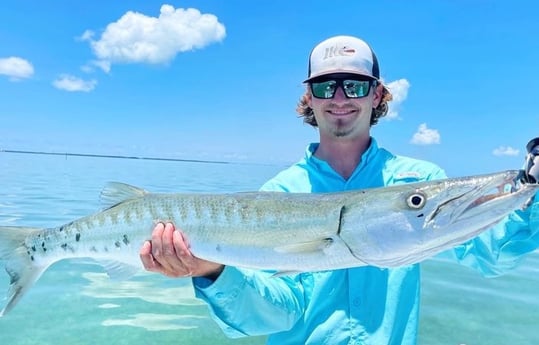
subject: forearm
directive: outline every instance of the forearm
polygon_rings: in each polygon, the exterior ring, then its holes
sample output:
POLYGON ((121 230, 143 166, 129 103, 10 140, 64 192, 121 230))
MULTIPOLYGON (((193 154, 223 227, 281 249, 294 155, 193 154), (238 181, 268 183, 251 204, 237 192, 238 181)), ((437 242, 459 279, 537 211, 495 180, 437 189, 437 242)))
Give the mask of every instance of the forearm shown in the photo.
POLYGON ((299 277, 273 277, 271 273, 240 269, 232 267, 226 267, 219 277, 213 282, 203 278, 193 278, 196 296, 208 303, 212 315, 227 336, 232 337, 239 337, 247 335, 263 335, 287 330, 291 328, 303 313, 304 305, 303 290, 299 281, 299 277))

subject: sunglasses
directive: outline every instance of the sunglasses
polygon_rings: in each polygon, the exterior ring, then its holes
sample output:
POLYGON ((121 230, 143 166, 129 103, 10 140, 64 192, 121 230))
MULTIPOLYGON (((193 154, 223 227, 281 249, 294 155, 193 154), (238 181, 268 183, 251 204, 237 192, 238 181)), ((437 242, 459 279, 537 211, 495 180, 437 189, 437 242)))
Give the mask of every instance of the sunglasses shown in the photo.
POLYGON ((370 80, 363 80, 343 78, 333 78, 317 81, 316 80, 309 82, 313 97, 321 99, 329 99, 333 98, 338 87, 342 88, 347 98, 361 98, 367 96, 369 93, 371 86, 376 85, 376 80, 368 79, 370 80))

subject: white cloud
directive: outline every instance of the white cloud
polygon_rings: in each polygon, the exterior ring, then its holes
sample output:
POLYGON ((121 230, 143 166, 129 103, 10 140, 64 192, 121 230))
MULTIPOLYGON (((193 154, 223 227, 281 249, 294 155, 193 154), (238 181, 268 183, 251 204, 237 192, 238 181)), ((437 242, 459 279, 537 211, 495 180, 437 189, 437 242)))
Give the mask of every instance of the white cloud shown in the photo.
POLYGON ((0 75, 5 75, 14 81, 22 79, 31 77, 34 73, 34 69, 31 63, 24 59, 17 57, 10 57, 6 58, 0 58, 0 75))
POLYGON ((410 142, 417 145, 423 145, 440 144, 440 135, 438 130, 428 128, 426 123, 421 123, 416 132, 413 136, 410 142))
POLYGON ((393 96, 393 100, 389 104, 389 109, 388 113, 385 118, 390 119, 395 119, 399 118, 399 113, 400 106, 406 99, 408 94, 408 90, 410 87, 410 83, 405 79, 399 79, 391 82, 386 85, 391 92, 393 96))
POLYGON ((492 153, 493 155, 498 156, 518 156, 520 152, 518 149, 513 148, 509 146, 499 146, 499 147, 493 150, 492 153))
POLYGON ((97 67, 107 74, 110 72, 111 68, 111 63, 107 61, 101 60, 93 60, 88 63, 82 66, 81 65, 81 70, 87 73, 91 73, 95 71, 95 67, 97 67))
POLYGON ((91 41, 93 40, 94 32, 90 30, 85 30, 85 32, 79 37, 77 37, 77 40, 84 41, 89 40, 87 41, 91 41))
POLYGON ((106 73, 109 73, 111 68, 111 64, 109 61, 99 60, 93 60, 95 61, 91 61, 91 64, 98 67, 106 73))
POLYGON ((187 9, 177 8, 166 4, 161 7, 159 17, 151 17, 140 13, 129 11, 118 20, 109 24, 99 39, 94 40, 94 32, 87 30, 79 38, 90 42, 93 52, 100 61, 111 63, 144 63, 157 64, 170 62, 179 53, 202 48, 212 43, 222 41, 226 35, 225 26, 219 22, 217 17, 211 14, 202 14, 196 9, 191 8, 187 9))
POLYGON ((59 89, 72 92, 89 92, 93 90, 97 84, 97 80, 84 80, 71 75, 64 74, 60 76, 55 80, 53 82, 53 86, 59 89))

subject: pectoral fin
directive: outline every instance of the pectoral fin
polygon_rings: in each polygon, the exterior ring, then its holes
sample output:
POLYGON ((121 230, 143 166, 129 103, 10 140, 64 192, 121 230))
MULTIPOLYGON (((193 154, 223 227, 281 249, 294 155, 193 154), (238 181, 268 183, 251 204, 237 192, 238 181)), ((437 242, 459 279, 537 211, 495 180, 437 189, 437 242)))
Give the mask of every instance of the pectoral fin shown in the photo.
POLYGON ((288 254, 297 254, 310 253, 322 251, 330 247, 334 242, 333 238, 325 238, 317 240, 308 242, 296 243, 289 244, 276 247, 274 250, 279 253, 288 254))

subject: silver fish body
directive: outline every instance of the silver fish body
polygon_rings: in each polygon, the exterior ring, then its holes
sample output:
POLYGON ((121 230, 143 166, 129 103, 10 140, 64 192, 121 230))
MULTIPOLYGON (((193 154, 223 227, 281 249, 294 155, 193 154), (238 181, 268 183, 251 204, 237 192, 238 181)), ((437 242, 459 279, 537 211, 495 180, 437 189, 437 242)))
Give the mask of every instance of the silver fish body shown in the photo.
POLYGON ((149 193, 129 185, 114 183, 104 189, 101 198, 111 206, 102 211, 56 228, 42 229, 19 227, 0 227, 0 258, 6 261, 6 269, 11 279, 7 303, 0 315, 7 313, 50 265, 60 260, 75 258, 91 258, 102 264, 111 276, 126 277, 142 268, 138 253, 143 242, 151 238, 151 231, 157 222, 173 222, 181 228, 188 240, 192 253, 197 257, 227 265, 284 272, 319 271, 371 265, 382 267, 395 267, 416 263, 472 238, 513 211, 523 206, 537 191, 538 184, 521 184, 516 188, 510 189, 519 171, 505 171, 499 173, 337 193, 309 194, 266 192, 215 194, 165 194, 149 193))

